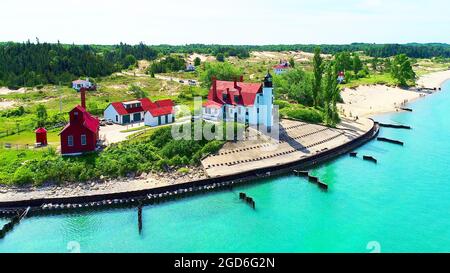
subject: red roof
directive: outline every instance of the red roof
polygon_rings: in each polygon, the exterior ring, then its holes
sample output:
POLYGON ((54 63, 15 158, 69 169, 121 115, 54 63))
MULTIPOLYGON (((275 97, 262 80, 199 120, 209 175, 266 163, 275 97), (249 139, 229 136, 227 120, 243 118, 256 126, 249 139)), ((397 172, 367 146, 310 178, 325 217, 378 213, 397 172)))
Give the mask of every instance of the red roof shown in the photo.
POLYGON ((46 133, 47 131, 45 128, 41 127, 37 129, 36 128, 35 133, 46 133))
POLYGON ((286 69, 290 68, 289 65, 283 64, 279 64, 273 67, 275 69, 286 69))
POLYGON ((71 83, 81 84, 86 83, 90 83, 90 82, 86 80, 82 80, 78 79, 80 80, 76 80, 71 83))
POLYGON ((214 94, 214 83, 211 88, 208 95, 208 101, 202 105, 206 107, 214 107, 219 108, 224 104, 237 105, 250 106, 254 105, 255 101, 256 95, 262 91, 262 83, 250 83, 227 81, 216 81, 216 97, 214 94), (224 95, 227 97, 224 100, 224 95))
POLYGON ((125 108, 124 103, 135 101, 116 102, 110 103, 112 105, 119 115, 125 115, 140 112, 145 112, 149 111, 154 117, 158 116, 167 115, 172 113, 174 104, 172 100, 169 99, 152 102, 149 98, 144 98, 135 100, 140 102, 142 106, 130 108, 125 108))
MULTIPOLYGON (((99 130, 99 124, 100 124, 99 120, 95 117, 93 116, 82 107, 79 105, 77 105, 72 111, 76 109, 78 109, 81 113, 82 111, 83 126, 85 127, 94 133, 97 133, 99 130)), ((60 133, 60 134, 65 130, 71 125, 70 122, 63 128, 63 129, 60 133)))

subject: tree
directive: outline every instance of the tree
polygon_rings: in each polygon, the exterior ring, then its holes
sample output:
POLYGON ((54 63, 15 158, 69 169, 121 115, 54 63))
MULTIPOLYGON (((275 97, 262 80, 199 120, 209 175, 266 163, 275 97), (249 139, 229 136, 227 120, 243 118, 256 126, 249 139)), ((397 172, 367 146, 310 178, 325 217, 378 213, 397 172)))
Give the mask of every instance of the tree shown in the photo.
POLYGON ((352 68, 354 72, 355 75, 359 75, 357 74, 363 69, 363 65, 361 60, 358 54, 355 53, 353 56, 352 61, 352 68))
POLYGON ((137 99, 139 99, 147 97, 147 93, 138 86, 134 84, 132 84, 129 88, 130 93, 132 93, 133 97, 137 99))
POLYGON ((299 68, 295 68, 290 70, 282 75, 276 76, 274 78, 275 93, 279 97, 286 97, 291 100, 294 100, 301 104, 308 106, 314 106, 314 99, 312 89, 312 83, 313 81, 311 73, 306 73, 303 69, 299 68))
POLYGON ((198 57, 197 56, 194 60, 194 66, 200 66, 201 62, 201 59, 198 57))
POLYGON ((400 55, 395 56, 393 62, 392 60, 391 69, 391 75, 398 81, 401 86, 408 86, 407 82, 410 81, 415 81, 416 74, 413 70, 411 63, 408 57, 404 54, 400 54, 400 55))
POLYGON ((241 69, 237 68, 229 63, 226 62, 222 63, 205 63, 205 67, 203 71, 200 76, 204 87, 209 88, 211 85, 211 80, 214 75, 218 80, 226 80, 231 81, 236 79, 240 77, 243 73, 241 69))
POLYGON ((48 116, 47 111, 45 106, 41 104, 39 104, 36 109, 36 117, 37 127, 44 127, 46 123, 48 116))
POLYGON ((378 57, 375 57, 370 60, 371 66, 373 71, 377 72, 378 70, 379 62, 380 62, 378 57))
POLYGON ((293 57, 291 57, 289 61, 289 63, 292 68, 295 68, 295 61, 293 57))
POLYGON ((323 65, 323 59, 321 56, 321 50, 318 46, 315 50, 314 54, 313 63, 313 71, 314 75, 312 89, 314 106, 319 106, 321 91, 322 91, 322 87, 323 65))
POLYGON ((224 54, 222 53, 218 53, 216 56, 217 61, 222 62, 226 61, 225 60, 224 54))
POLYGON ((352 69, 352 62, 350 53, 346 51, 342 52, 335 55, 335 69, 339 72, 344 72, 352 69))
POLYGON ((335 126, 340 120, 338 110, 336 104, 340 97, 340 91, 336 77, 334 64, 330 62, 327 64, 326 68, 325 81, 325 85, 323 97, 324 110, 325 116, 324 120, 327 125, 331 126, 335 126))

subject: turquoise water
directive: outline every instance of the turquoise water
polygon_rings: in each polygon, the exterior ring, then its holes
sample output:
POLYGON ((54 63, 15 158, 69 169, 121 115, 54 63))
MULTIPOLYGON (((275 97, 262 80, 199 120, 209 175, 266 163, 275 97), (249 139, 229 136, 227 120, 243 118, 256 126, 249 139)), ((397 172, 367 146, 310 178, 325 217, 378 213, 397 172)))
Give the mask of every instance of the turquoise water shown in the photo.
POLYGON ((81 252, 368 252, 367 243, 374 241, 378 242, 382 252, 450 252, 450 183, 448 172, 450 164, 447 158, 450 152, 450 82, 446 83, 443 91, 410 104, 414 112, 397 113, 375 117, 379 121, 400 123, 413 126, 413 130, 382 129, 379 135, 404 141, 404 147, 382 142, 373 141, 358 149, 358 158, 343 156, 312 171, 331 186, 325 193, 302 178, 289 175, 266 180, 262 183, 240 187, 230 191, 219 192, 145 208, 143 214, 144 223, 143 235, 137 233, 137 210, 128 209, 72 215, 27 218, 0 242, 0 252, 67 252, 68 242, 78 242, 81 252), (253 211, 238 198, 239 191, 244 191, 256 200, 257 211, 253 211), (378 164, 362 161, 362 154, 373 155, 379 160, 378 164))

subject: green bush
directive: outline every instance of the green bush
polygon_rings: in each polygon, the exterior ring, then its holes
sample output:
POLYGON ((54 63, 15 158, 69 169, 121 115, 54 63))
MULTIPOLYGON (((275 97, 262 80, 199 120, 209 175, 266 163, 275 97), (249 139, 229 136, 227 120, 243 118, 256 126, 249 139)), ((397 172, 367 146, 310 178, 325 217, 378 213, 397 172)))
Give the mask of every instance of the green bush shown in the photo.
POLYGON ((283 109, 284 108, 289 107, 291 105, 288 101, 280 100, 275 100, 274 103, 274 105, 278 105, 279 106, 279 110, 283 109))
POLYGON ((13 176, 12 182, 17 185, 24 185, 33 183, 33 174, 25 165, 20 167, 15 171, 15 172, 13 176))
POLYGON ((318 110, 314 108, 309 108, 299 105, 291 105, 290 107, 280 110, 280 116, 295 119, 307 122, 316 123, 322 123, 323 121, 323 114, 318 110))

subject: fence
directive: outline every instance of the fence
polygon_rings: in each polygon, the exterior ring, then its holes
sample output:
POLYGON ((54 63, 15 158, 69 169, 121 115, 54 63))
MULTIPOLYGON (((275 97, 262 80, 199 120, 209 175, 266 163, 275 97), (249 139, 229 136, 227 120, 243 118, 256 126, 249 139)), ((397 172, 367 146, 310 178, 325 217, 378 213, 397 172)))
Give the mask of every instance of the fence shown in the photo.
POLYGON ((51 146, 41 146, 33 144, 17 144, 5 142, 0 142, 0 149, 17 150, 21 150, 36 149, 40 149, 48 147, 48 148, 51 146))

